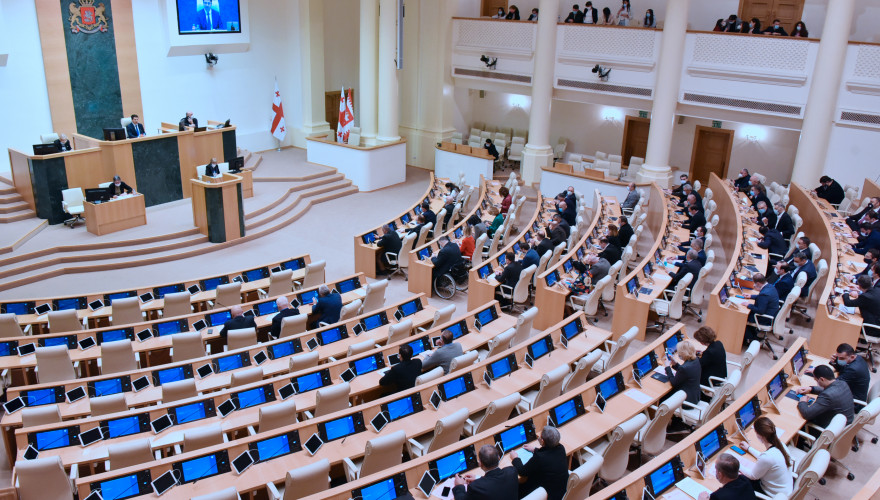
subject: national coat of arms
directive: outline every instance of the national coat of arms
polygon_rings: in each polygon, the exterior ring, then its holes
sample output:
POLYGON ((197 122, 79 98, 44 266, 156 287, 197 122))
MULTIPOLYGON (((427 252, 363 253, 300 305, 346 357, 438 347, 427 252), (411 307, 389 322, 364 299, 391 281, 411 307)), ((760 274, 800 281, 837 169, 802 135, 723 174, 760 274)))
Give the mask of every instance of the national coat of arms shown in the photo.
POLYGON ((70 14, 69 18, 70 28, 73 33, 85 33, 106 32, 109 26, 109 21, 105 14, 105 3, 100 3, 95 7, 95 0, 79 0, 78 6, 73 1, 69 5, 69 10, 70 14))

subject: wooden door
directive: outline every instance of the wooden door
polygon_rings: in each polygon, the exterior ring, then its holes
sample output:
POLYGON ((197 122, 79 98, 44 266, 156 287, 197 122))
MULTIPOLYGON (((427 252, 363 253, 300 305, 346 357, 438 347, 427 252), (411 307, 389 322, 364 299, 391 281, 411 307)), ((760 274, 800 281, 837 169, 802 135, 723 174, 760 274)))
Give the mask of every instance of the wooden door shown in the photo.
POLYGON ((503 9, 505 13, 508 11, 508 4, 507 0, 482 0, 481 16, 486 17, 496 16, 499 7, 503 9))
POLYGON ((804 0, 740 0, 740 8, 739 10, 741 19, 747 21, 754 17, 758 18, 761 22, 762 29, 771 25, 774 19, 780 19, 781 24, 786 31, 790 33, 796 23, 801 20, 804 4, 804 0))
POLYGON ((647 148, 650 119, 631 116, 626 116, 624 131, 622 149, 622 164, 628 166, 632 156, 645 158, 647 148))
MULTIPOLYGON (((325 119, 329 124, 334 136, 339 123, 339 108, 341 97, 341 91, 330 91, 325 93, 325 119)), ((355 93, 352 88, 351 91, 352 106, 354 107, 355 99, 355 93)), ((346 89, 346 94, 350 90, 346 89)))
POLYGON ((712 171, 722 179, 726 178, 733 140, 734 130, 719 129, 701 126, 697 126, 696 130, 689 174, 691 179, 697 179, 704 185, 708 185, 709 175, 712 171))

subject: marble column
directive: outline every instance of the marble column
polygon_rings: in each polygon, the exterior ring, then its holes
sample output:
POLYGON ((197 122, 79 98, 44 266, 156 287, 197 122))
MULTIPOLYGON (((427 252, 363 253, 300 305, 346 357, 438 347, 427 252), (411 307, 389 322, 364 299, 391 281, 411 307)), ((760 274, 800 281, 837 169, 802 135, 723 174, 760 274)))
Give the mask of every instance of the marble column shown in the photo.
POLYGON ((663 187, 668 187, 672 175, 669 163, 672 138, 682 70, 686 37, 689 0, 668 0, 666 19, 662 34, 661 49, 657 66, 650 126, 645 162, 638 176, 640 182, 656 182, 663 187))
POLYGON ((525 184, 532 186, 540 182, 542 166, 553 166, 553 152, 549 137, 556 55, 557 19, 559 8, 559 0, 541 0, 539 4, 540 13, 537 27, 534 69, 532 79, 532 99, 529 120, 529 133, 528 142, 524 148, 521 166, 521 176, 525 184))
POLYGON ((377 83, 378 24, 378 0, 360 0, 360 52, 358 101, 359 115, 358 119, 361 130, 361 137, 366 145, 375 145, 377 133, 377 110, 378 106, 377 83))
POLYGON ((300 0, 299 5, 299 22, 301 51, 302 113, 302 126, 301 133, 303 137, 321 135, 330 132, 329 125, 325 118, 325 90, 324 67, 323 0, 300 0))
POLYGON ((392 142, 400 139, 399 130, 399 112, 398 73, 396 65, 397 51, 397 0, 380 0, 379 23, 378 88, 378 100, 379 108, 377 141, 382 142, 392 142))
POLYGON ((793 167, 792 180, 804 186, 815 186, 823 173, 829 146, 830 138, 834 121, 847 50, 855 0, 836 0, 830 3, 825 15, 825 20, 809 91, 798 148, 793 167))

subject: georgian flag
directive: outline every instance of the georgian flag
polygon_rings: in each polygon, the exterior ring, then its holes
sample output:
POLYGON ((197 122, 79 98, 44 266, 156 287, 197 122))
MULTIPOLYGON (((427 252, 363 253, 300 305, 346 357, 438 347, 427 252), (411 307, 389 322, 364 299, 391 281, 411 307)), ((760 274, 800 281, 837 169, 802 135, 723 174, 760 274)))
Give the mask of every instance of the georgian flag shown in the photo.
POLYGON ((272 108, 274 115, 270 131, 274 137, 280 141, 283 141, 286 135, 286 128, 282 103, 279 89, 276 79, 275 85, 272 108))
POLYGON ((350 94, 350 92, 347 98, 343 87, 341 95, 339 114, 339 122, 337 130, 337 142, 344 143, 348 143, 349 134, 353 125, 354 120, 350 94))

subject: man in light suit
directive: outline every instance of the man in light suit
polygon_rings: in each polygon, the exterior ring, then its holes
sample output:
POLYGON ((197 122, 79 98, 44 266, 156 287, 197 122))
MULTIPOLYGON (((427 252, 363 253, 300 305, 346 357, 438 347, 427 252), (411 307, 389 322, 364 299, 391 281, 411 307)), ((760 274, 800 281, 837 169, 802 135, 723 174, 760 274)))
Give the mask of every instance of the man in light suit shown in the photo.
POLYGON ((203 0, 203 9, 197 11, 197 18, 200 30, 204 31, 221 29, 222 25, 221 15, 218 9, 213 9, 213 0, 203 0))
POLYGON ((131 123, 126 126, 126 130, 127 138, 134 138, 146 136, 144 126, 139 121, 139 116, 136 114, 132 114, 130 118, 131 118, 131 123))
POLYGON ((628 191, 627 195, 625 199, 619 206, 623 209, 633 209, 640 199, 640 195, 636 189, 635 183, 630 183, 628 186, 628 191))
POLYGON ((443 367, 444 374, 448 374, 452 359, 463 354, 463 350, 460 344, 454 341, 452 332, 448 330, 444 330, 441 334, 440 339, 440 347, 438 348, 422 362, 422 369, 426 372, 438 366, 443 367))
POLYGON ((470 474, 462 476, 456 474, 452 493, 455 500, 515 500, 519 498, 519 490, 518 473, 514 467, 499 468, 500 454, 495 447, 487 444, 482 446, 478 453, 480 467, 485 473, 480 479, 470 474))

